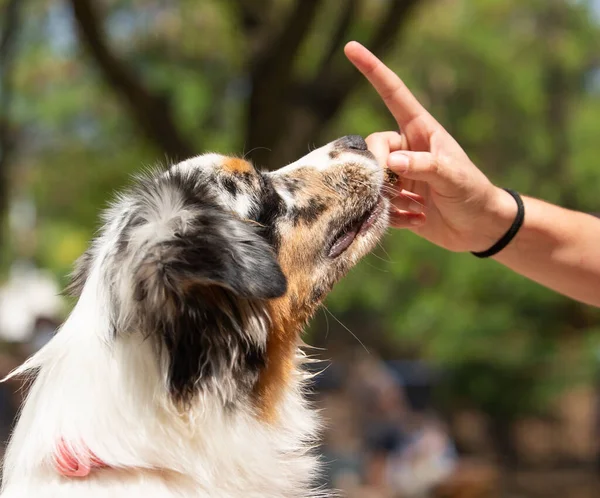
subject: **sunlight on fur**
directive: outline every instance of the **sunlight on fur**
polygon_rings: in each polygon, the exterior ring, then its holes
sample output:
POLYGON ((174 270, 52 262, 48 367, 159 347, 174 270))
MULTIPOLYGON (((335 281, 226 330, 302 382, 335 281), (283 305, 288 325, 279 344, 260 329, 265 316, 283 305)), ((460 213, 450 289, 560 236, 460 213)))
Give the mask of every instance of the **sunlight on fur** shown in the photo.
POLYGON ((52 341, 9 376, 31 376, 32 385, 11 439, 4 464, 3 498, 45 498, 174 497, 249 498, 331 496, 329 492, 315 488, 320 464, 314 449, 320 435, 317 417, 303 397, 309 380, 301 365, 307 360, 301 350, 300 332, 335 283, 379 241, 387 226, 388 200, 381 195, 385 176, 359 136, 346 136, 275 172, 261 173, 243 159, 207 154, 140 177, 106 212, 104 229, 78 262, 69 291, 79 299, 72 312, 52 341))

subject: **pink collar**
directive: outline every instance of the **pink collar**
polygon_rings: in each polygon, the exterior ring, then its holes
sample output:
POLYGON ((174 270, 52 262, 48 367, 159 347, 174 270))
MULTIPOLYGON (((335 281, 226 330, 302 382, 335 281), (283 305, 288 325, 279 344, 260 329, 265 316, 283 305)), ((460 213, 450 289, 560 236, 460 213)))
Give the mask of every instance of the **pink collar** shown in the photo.
POLYGON ((84 453, 76 452, 62 438, 57 446, 55 454, 53 456, 53 460, 56 471, 61 475, 67 477, 87 477, 93 469, 106 468, 109 466, 100 459, 90 450, 84 447, 84 453))

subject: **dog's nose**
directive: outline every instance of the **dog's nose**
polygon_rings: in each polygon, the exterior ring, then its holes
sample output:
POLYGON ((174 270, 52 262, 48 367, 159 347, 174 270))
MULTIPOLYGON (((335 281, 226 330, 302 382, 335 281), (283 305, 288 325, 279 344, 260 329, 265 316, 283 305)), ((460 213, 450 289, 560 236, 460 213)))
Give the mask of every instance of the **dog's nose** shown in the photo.
POLYGON ((362 151, 368 151, 367 145, 365 141, 362 136, 356 135, 348 135, 337 140, 334 146, 345 149, 350 149, 362 151))

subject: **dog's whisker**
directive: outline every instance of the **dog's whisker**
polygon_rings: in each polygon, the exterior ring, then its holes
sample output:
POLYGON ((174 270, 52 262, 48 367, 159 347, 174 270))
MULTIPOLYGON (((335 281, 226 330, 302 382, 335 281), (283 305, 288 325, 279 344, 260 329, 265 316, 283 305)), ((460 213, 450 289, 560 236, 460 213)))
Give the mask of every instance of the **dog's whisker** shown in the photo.
POLYGON ((248 155, 257 150, 267 150, 268 152, 272 152, 272 149, 271 149, 267 147, 260 146, 256 146, 248 151, 243 153, 242 158, 245 159, 246 159, 248 155))
POLYGON ((357 335, 356 335, 345 325, 324 305, 323 304, 323 308, 330 314, 332 318, 348 332, 354 337, 367 353, 370 354, 369 350, 367 348, 357 335))
POLYGON ((386 249, 384 245, 380 240, 379 242, 378 240, 377 245, 384 253, 386 257, 387 255, 388 261, 386 262, 393 264, 396 262, 394 261, 393 261, 390 255, 386 249))
POLYGON ((378 255, 374 252, 372 252, 371 255, 377 259, 378 259, 383 262, 387 264, 390 264, 394 262, 392 261, 384 258, 378 255))
POLYGON ((323 314, 325 317, 326 323, 326 327, 325 338, 327 339, 329 335, 330 327, 330 326, 327 313, 323 309, 323 314))
MULTIPOLYGON (((385 273, 389 273, 389 270, 383 269, 385 268, 380 268, 374 265, 367 261, 366 260, 365 264, 370 267, 380 272, 385 273)), ((383 260, 381 260, 385 262, 387 261, 383 260)), ((382 258, 377 258, 380 259, 382 258)))

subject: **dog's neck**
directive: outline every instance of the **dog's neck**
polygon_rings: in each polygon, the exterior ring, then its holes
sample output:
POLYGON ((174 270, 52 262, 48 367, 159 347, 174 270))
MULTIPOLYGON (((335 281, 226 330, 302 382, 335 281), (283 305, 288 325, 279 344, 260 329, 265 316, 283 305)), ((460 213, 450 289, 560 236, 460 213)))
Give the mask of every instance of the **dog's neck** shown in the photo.
POLYGON ((163 371, 152 343, 139 333, 121 336, 116 340, 110 336, 107 296, 103 295, 101 286, 87 285, 70 316, 54 339, 24 366, 23 371, 34 369, 38 371, 9 450, 5 469, 8 474, 34 472, 49 465, 58 443, 63 439, 82 453, 88 450, 104 465, 115 468, 160 469, 193 476, 205 474, 205 468, 221 467, 235 473, 249 462, 259 460, 265 476, 277 475, 269 467, 294 476, 293 466, 314 464, 303 446, 318 434, 316 419, 305 406, 301 394, 302 375, 297 367, 295 340, 286 343, 280 362, 271 363, 273 371, 266 370, 272 382, 261 395, 269 409, 268 416, 256 416, 256 404, 250 403, 228 411, 208 393, 198 395, 192 404, 184 409, 173 402, 169 396, 163 371), (286 378, 277 380, 276 375, 283 372, 286 378))
POLYGON ((291 384, 297 368, 299 337, 309 317, 308 313, 300 313, 296 310, 290 309, 290 304, 285 298, 271 303, 268 313, 271 317, 270 330, 268 335, 266 355, 267 361, 255 388, 255 399, 261 419, 271 424, 276 423, 279 415, 278 407, 291 384))

